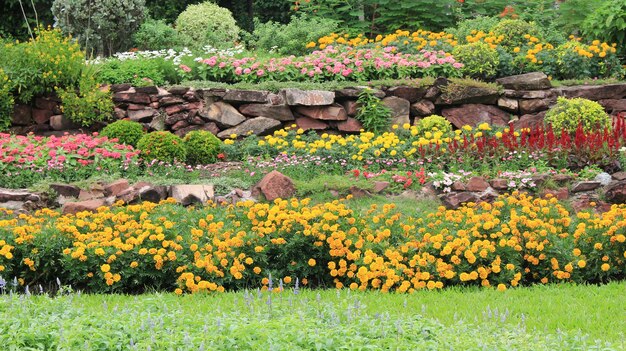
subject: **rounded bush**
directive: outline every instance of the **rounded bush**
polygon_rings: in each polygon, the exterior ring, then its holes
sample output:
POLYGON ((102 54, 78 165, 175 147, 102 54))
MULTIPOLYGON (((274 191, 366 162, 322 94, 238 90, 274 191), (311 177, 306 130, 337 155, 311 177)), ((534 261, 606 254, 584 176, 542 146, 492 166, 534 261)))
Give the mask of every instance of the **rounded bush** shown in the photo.
POLYGON ((604 110, 602 106, 598 103, 584 98, 576 98, 570 99, 559 97, 556 105, 547 112, 545 118, 546 123, 550 124, 555 132, 559 133, 563 130, 571 133, 576 131, 579 125, 582 125, 583 130, 587 132, 594 130, 609 128, 611 127, 611 118, 604 110))
POLYGON ((428 132, 439 131, 445 134, 452 132, 452 125, 445 117, 437 115, 433 115, 420 119, 416 126, 418 127, 419 131, 423 133, 428 132))
POLYGON ((183 140, 187 155, 187 163, 193 165, 204 164, 208 164, 216 162, 218 154, 220 150, 222 142, 213 133, 206 131, 192 131, 185 136, 183 140))
POLYGON ((540 37, 540 31, 534 23, 530 23, 520 19, 507 19, 501 21, 493 27, 493 34, 497 37, 503 36, 500 45, 508 49, 512 49, 516 47, 523 47, 529 40, 524 36, 529 35, 533 37, 540 37))
POLYGON ((179 16, 176 21, 176 28, 183 42, 189 46, 198 48, 207 45, 215 47, 230 47, 238 39, 240 30, 230 11, 211 2, 205 2, 200 4, 190 5, 179 16))
POLYGON ((149 19, 143 22, 133 37, 134 47, 135 47, 141 50, 151 50, 172 49, 180 45, 177 31, 169 25, 163 20, 149 19))
POLYGON ((119 143, 136 146, 138 142, 145 133, 143 127, 140 123, 132 121, 126 120, 119 120, 115 122, 108 125, 101 131, 100 135, 107 137, 110 139, 117 139, 119 143))
POLYGON ((454 34, 458 39, 459 43, 467 43, 467 37, 471 35, 475 31, 481 31, 485 33, 489 33, 495 25, 496 26, 499 22, 499 18, 495 17, 481 16, 477 16, 479 17, 464 20, 460 22, 454 27, 445 29, 445 32, 454 34))
POLYGON ((455 59, 464 64, 460 71, 466 76, 477 79, 488 80, 495 78, 498 72, 498 68, 500 63, 499 55, 497 50, 486 43, 482 42, 475 42, 455 47, 452 53, 455 59))
POLYGON ((145 135, 137 142, 137 147, 141 152, 141 156, 143 160, 149 162, 155 160, 171 163, 176 161, 183 162, 186 160, 186 150, 183 142, 181 138, 169 132, 163 131, 157 131, 145 135))

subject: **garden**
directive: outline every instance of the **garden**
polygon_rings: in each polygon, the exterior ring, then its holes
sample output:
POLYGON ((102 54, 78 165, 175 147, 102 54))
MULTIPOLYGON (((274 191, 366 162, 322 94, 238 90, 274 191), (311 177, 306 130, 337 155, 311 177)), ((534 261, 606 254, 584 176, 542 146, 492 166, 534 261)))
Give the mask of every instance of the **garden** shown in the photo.
POLYGON ((5 1, 0 30, 0 343, 8 350, 186 350, 247 349, 358 350, 371 349, 626 350, 626 4, 619 0, 510 1, 454 0, 399 2, 376 0, 237 1, 149 0, 109 1, 65 0, 5 1))

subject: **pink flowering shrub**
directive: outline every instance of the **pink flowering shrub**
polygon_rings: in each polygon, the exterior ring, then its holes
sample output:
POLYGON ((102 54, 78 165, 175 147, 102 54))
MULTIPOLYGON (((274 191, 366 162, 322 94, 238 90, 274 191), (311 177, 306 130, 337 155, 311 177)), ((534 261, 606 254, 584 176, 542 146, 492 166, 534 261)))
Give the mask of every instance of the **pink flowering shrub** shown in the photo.
POLYGON ((93 175, 112 174, 128 175, 139 170, 139 151, 128 145, 119 144, 114 140, 95 135, 65 135, 61 137, 52 136, 48 138, 30 135, 26 136, 16 136, 0 133, 0 184, 4 187, 14 188, 30 186, 42 180, 70 182, 86 179, 93 175))
POLYGON ((464 66, 455 60, 453 56, 442 51, 427 51, 423 50, 416 54, 407 54, 399 52, 396 47, 386 47, 382 49, 358 49, 346 47, 337 48, 329 45, 323 50, 315 51, 307 56, 299 57, 293 56, 263 60, 253 57, 236 58, 228 56, 214 56, 207 58, 196 58, 193 64, 179 66, 186 78, 233 83, 238 82, 282 81, 311 81, 315 82, 336 81, 363 81, 383 79, 392 79, 415 78, 430 76, 442 76, 451 77, 460 76, 460 69, 464 66))

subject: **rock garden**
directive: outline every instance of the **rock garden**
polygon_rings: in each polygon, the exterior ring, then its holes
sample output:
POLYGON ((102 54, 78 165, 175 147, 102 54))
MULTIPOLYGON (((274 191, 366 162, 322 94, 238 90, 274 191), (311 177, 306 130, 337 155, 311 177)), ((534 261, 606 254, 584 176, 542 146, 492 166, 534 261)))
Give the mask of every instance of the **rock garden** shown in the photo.
POLYGON ((0 316, 0 342, 10 350, 84 349, 113 350, 301 349, 305 350, 412 349, 624 350, 626 257, 626 97, 625 34, 626 6, 617 0, 513 1, 422 1, 401 6, 383 1, 248 1, 245 8, 236 2, 158 1, 133 0, 116 4, 61 0, 3 5, 7 13, 23 13, 28 31, 10 21, 0 25, 0 316))

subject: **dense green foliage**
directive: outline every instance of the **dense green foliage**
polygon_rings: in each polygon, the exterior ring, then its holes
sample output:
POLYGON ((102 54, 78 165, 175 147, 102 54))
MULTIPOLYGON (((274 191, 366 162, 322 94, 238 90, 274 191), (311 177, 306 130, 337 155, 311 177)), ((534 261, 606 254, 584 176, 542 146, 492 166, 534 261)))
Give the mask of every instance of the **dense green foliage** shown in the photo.
POLYGON ((500 65, 500 61, 498 51, 490 46, 490 45, 483 42, 475 42, 454 47, 452 54, 458 61, 463 63, 464 67, 461 68, 461 72, 468 77, 484 80, 489 80, 495 78, 498 73, 498 66, 500 65))
POLYGON ((338 26, 337 21, 320 17, 298 16, 292 18, 291 22, 284 24, 273 22, 262 23, 257 20, 255 23, 255 27, 251 44, 258 49, 277 52, 283 55, 301 55, 307 53, 306 44, 337 30, 338 26))
POLYGON ((423 118, 416 122, 416 125, 419 131, 423 134, 427 132, 442 132, 444 135, 450 133, 452 130, 452 125, 445 117, 437 115, 432 115, 423 118))
POLYGON ((372 89, 366 88, 361 91, 358 97, 357 102, 358 109, 355 118, 362 123, 365 130, 377 133, 383 132, 389 128, 391 124, 390 118, 392 113, 391 109, 384 105, 381 100, 377 97, 372 89))
POLYGON ((114 59, 108 60, 98 65, 98 70, 97 75, 100 82, 107 84, 112 84, 129 83, 135 86, 139 86, 154 85, 161 86, 167 83, 173 84, 178 82, 178 78, 176 74, 175 67, 171 62, 161 58, 155 58, 151 59, 138 59, 118 60, 114 59))
POLYGON ((570 99, 559 97, 556 105, 547 112, 545 118, 546 123, 550 124, 555 131, 560 133, 563 129, 569 132, 573 132, 577 129, 579 125, 582 125, 584 131, 591 131, 599 129, 610 128, 611 124, 611 119, 599 103, 589 100, 581 98, 570 99))
POLYGON ((182 162, 186 161, 186 149, 181 138, 169 132, 161 131, 157 131, 144 135, 137 143, 137 147, 141 152, 141 157, 146 161, 162 161, 167 163, 182 162))
POLYGON ((75 87, 79 81, 84 64, 84 54, 80 49, 78 45, 68 38, 64 37, 59 30, 51 30, 37 29, 35 40, 17 43, 10 43, 0 47, 0 66, 12 82, 12 91, 17 101, 28 103, 34 97, 54 92, 55 87, 75 87))
POLYGON ((163 20, 156 20, 150 18, 143 22, 133 37, 133 47, 142 50, 150 50, 173 49, 178 48, 181 44, 176 30, 170 26, 163 20))
POLYGON ((183 140, 186 150, 186 163, 192 165, 204 165, 216 162, 218 153, 219 153, 222 142, 213 133, 206 131, 192 131, 185 136, 183 140))
POLYGON ((11 86, 12 84, 5 72, 4 72, 0 66, 0 132, 11 126, 11 115, 13 111, 14 100, 13 96, 11 92, 11 86))
POLYGON ((99 135, 107 137, 110 139, 116 138, 119 143, 129 145, 136 146, 138 142, 145 133, 143 127, 140 123, 128 120, 119 120, 112 123, 103 128, 99 135))
POLYGON ((237 25, 230 11, 215 4, 207 1, 200 4, 188 6, 186 10, 181 13, 176 20, 176 28, 183 43, 189 47, 200 48, 207 45, 214 47, 231 47, 239 37, 240 29, 237 25))
POLYGON ((626 56, 626 3, 622 0, 606 0, 596 9, 589 15, 585 19, 582 25, 582 30, 584 34, 592 36, 608 42, 617 43, 621 54, 626 56))
POLYGON ((129 49, 132 44, 132 35, 139 27, 145 15, 145 0, 102 0, 98 1, 84 0, 55 0, 52 6, 52 12, 57 20, 58 25, 64 33, 75 37, 87 53, 95 55, 111 55, 117 52, 129 49))

